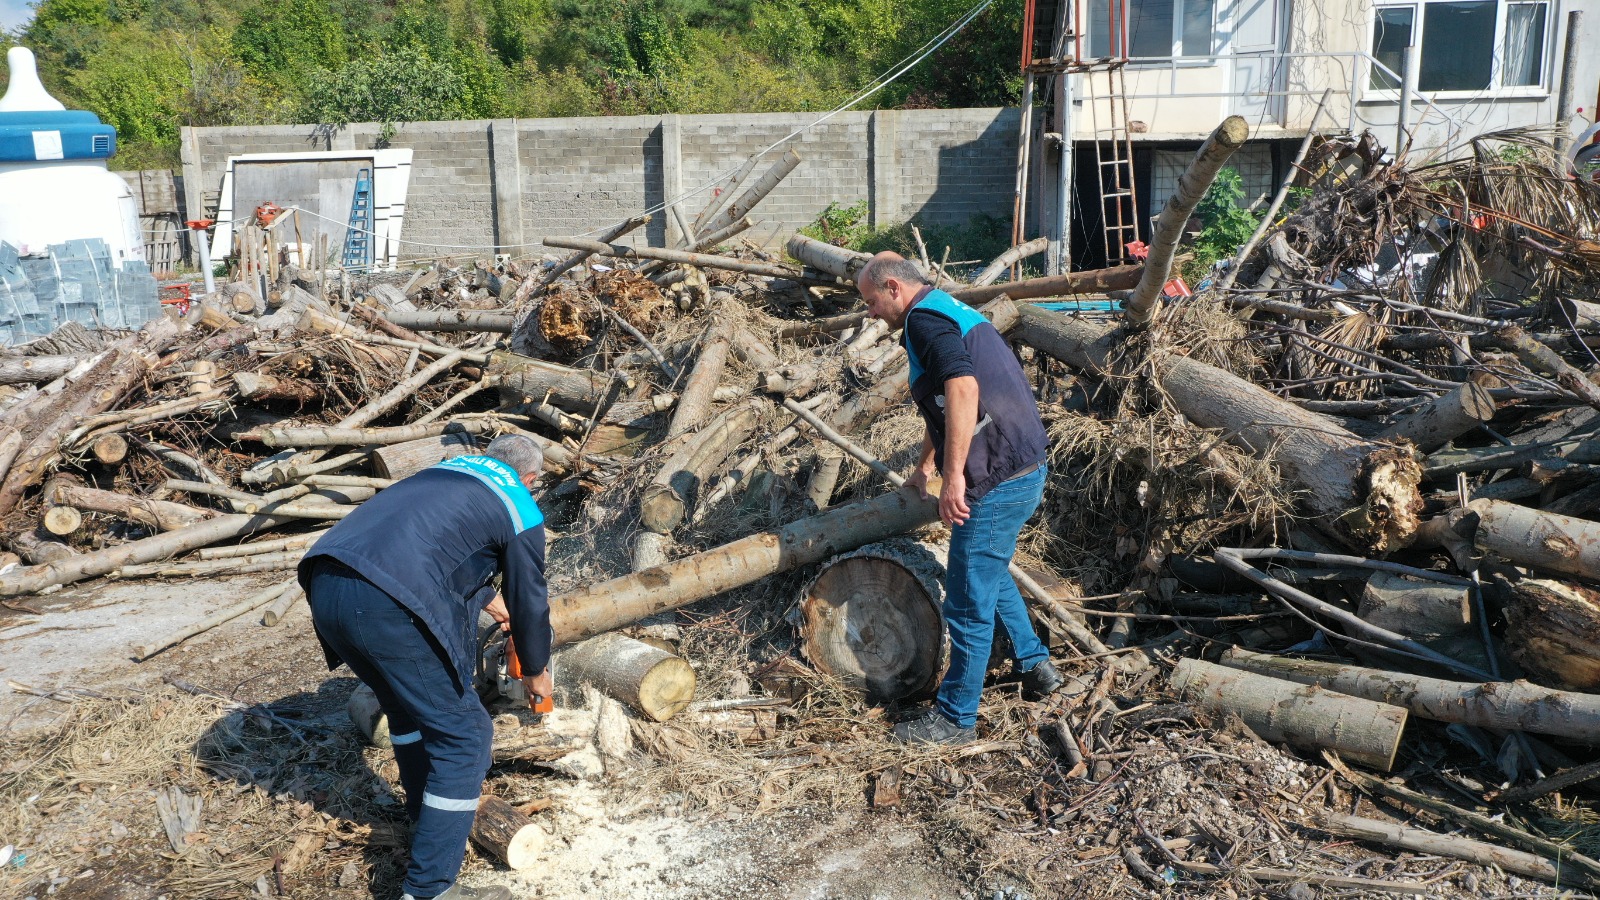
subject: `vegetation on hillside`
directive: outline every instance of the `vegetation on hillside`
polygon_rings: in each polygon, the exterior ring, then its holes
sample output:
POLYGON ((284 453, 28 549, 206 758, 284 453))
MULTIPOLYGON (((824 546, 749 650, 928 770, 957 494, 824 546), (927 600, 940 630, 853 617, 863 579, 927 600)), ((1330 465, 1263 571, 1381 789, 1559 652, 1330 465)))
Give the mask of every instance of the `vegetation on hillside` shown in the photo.
MULTIPOLYGON (((233 4, 199 0, 41 0, 33 21, 18 33, 0 36, 0 46, 15 41, 35 50, 46 86, 69 106, 93 110, 120 131, 119 167, 137 168, 175 164, 179 127, 284 123, 402 122, 427 119, 825 110, 832 108, 967 12, 976 0, 412 0, 245 0, 233 4)), ((873 106, 930 108, 1014 103, 1021 83, 1016 69, 1023 0, 999 0, 933 58, 869 101, 873 106)))

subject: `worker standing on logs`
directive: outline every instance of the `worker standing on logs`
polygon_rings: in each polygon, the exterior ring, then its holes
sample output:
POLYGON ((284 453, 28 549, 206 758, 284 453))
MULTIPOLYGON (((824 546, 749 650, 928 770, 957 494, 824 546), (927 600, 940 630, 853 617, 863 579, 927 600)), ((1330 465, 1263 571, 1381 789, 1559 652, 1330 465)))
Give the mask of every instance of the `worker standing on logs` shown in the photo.
POLYGON ((406 900, 475 898, 511 900, 505 888, 472 889, 456 883, 491 758, 492 722, 473 686, 475 638, 481 608, 508 625, 524 671, 540 673, 525 678, 526 691, 537 701, 553 693, 548 663, 552 644, 545 566, 546 541, 542 514, 529 491, 544 466, 540 447, 526 436, 508 435, 494 439, 482 454, 451 458, 390 486, 346 517, 315 544, 300 565, 299 576, 310 602, 314 625, 332 669, 342 661, 373 690, 388 719, 408 813, 414 827, 410 860, 403 886, 406 900), (502 602, 491 583, 497 572, 502 576, 502 602))
POLYGON ((998 331, 979 312, 926 283, 916 266, 897 254, 886 252, 875 255, 857 275, 858 287, 871 316, 903 329, 912 397, 927 427, 919 461, 906 482, 924 492, 936 470, 944 476, 939 501, 940 518, 952 528, 945 583, 944 613, 951 638, 950 665, 939 688, 935 706, 920 717, 895 726, 895 736, 904 743, 967 743, 976 739, 975 724, 997 617, 1009 633, 1025 696, 1035 700, 1059 688, 1064 681, 1032 627, 1024 601, 1008 570, 1020 531, 1042 500, 1047 440, 1034 396, 1018 361, 998 331))

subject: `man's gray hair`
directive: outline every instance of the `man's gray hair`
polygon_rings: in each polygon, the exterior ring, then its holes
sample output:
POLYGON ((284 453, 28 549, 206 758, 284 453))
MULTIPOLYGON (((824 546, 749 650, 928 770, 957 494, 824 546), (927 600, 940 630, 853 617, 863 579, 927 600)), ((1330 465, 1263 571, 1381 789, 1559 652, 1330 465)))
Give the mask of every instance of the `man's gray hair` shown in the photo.
POLYGON ((529 436, 520 434, 504 434, 491 441, 485 450, 485 454, 499 460, 513 468, 521 476, 542 474, 544 461, 543 453, 538 443, 529 436))
POLYGON ((877 289, 883 288, 888 280, 892 278, 910 285, 922 285, 928 283, 916 265, 908 259, 872 259, 857 274, 857 284, 865 284, 877 289))

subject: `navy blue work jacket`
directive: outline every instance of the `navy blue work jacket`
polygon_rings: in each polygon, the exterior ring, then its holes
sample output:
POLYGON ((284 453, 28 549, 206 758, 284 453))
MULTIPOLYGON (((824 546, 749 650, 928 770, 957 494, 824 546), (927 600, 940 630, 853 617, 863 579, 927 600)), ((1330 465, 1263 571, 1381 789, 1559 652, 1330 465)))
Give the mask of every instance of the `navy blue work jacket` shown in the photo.
MULTIPOLYGON (((546 539, 541 510, 511 467, 492 457, 469 454, 439 463, 384 489, 337 524, 313 546, 299 566, 299 581, 308 584, 314 562, 323 556, 337 560, 401 603, 424 623, 455 666, 461 691, 470 689, 475 663, 478 614, 494 595, 492 580, 498 571, 502 576, 501 591, 511 617, 512 635, 525 673, 542 673, 549 661, 552 639, 545 567, 546 539)), ((331 669, 341 660, 324 644, 331 669)))
POLYGON ((944 471, 946 380, 970 374, 977 379, 979 390, 977 424, 965 465, 966 501, 974 504, 999 483, 1046 459, 1047 439, 1033 392, 1021 367, 1005 339, 982 314, 943 291, 926 287, 905 317, 902 339, 908 357, 911 394, 926 424, 935 449, 935 462, 944 471))

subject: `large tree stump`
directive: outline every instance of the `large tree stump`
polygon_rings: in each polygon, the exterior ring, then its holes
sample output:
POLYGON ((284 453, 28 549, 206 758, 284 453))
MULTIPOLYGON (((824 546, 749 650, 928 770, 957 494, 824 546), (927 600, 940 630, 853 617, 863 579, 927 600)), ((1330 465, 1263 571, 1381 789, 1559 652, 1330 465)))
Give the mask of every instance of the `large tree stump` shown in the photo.
POLYGON ((530 819, 512 807, 505 801, 495 796, 483 796, 480 800, 471 833, 472 841, 513 870, 525 871, 534 867, 547 841, 547 834, 530 819))
POLYGON ((848 685, 864 692, 874 704, 929 696, 936 687, 947 663, 948 643, 942 613, 944 564, 940 553, 912 540, 892 540, 863 547, 825 562, 799 598, 802 653, 820 671, 839 678, 848 685))
POLYGON ((1333 749, 1345 758, 1386 772, 1391 769, 1408 713, 1404 708, 1330 692, 1313 685, 1303 685, 1229 668, 1194 659, 1181 659, 1172 676, 1172 686, 1184 697, 1217 713, 1235 713, 1262 738, 1317 749, 1333 749))
POLYGON ((659 648, 615 632, 597 636, 564 650, 552 668, 560 688, 576 694, 583 684, 589 684, 606 694, 627 704, 657 722, 665 722, 681 711, 693 700, 696 683, 695 671, 684 659, 659 648))

